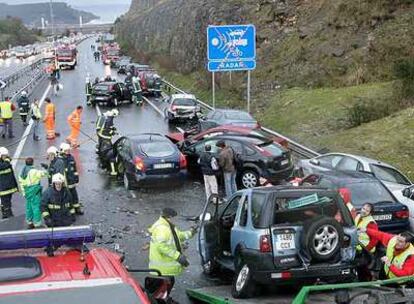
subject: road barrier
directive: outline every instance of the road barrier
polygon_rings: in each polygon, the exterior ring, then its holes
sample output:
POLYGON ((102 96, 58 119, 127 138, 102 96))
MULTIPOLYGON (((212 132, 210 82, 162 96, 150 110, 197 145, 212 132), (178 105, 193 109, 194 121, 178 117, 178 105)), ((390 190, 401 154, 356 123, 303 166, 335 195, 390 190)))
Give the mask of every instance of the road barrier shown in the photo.
MULTIPOLYGON (((271 135, 279 137, 287 141, 290 150, 302 158, 312 158, 321 154, 291 139, 277 132, 267 128, 262 127, 263 130, 271 135)), ((186 94, 186 92, 178 88, 166 80, 162 79, 167 92, 171 93, 172 91, 183 94, 186 94)), ((197 102, 204 108, 209 110, 213 110, 213 107, 206 103, 198 99, 197 98, 197 102)))

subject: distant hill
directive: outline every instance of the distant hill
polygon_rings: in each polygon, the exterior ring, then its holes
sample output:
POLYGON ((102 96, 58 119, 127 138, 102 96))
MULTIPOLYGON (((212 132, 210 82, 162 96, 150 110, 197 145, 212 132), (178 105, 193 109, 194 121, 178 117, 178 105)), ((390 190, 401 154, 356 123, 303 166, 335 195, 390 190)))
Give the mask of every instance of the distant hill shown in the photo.
MULTIPOLYGON (((23 4, 15 5, 9 5, 4 3, 0 3, 0 19, 6 19, 8 16, 20 18, 24 24, 30 27, 39 27, 41 24, 41 16, 48 22, 50 19, 50 7, 48 2, 44 3, 23 4)), ((65 3, 61 2, 53 2, 54 24, 79 24, 79 16, 82 16, 83 22, 86 23, 99 18, 99 17, 91 13, 75 9, 74 9, 65 3)))
POLYGON ((9 45, 13 46, 20 45, 25 45, 34 43, 37 39, 36 33, 33 31, 27 29, 22 23, 20 19, 14 18, 8 18, 4 20, 0 20, 0 50, 7 49, 9 45))

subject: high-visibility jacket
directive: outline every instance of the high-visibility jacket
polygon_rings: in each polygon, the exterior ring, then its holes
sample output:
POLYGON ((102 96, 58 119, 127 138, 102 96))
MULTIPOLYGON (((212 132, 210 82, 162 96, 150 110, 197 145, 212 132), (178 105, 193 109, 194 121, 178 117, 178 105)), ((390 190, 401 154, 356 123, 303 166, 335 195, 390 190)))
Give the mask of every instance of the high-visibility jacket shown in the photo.
MULTIPOLYGON (((393 265, 399 268, 403 268, 405 262, 410 256, 414 255, 414 246, 411 244, 402 252, 395 256, 394 255, 395 247, 397 240, 398 236, 394 236, 389 242, 387 246, 386 253, 387 258, 388 258, 391 263, 391 265, 393 265)), ((384 270, 387 277, 391 279, 397 277, 391 270, 390 272, 390 267, 384 264, 384 270)))
POLYGON ((113 123, 113 118, 115 117, 106 117, 106 118, 103 124, 98 131, 98 136, 99 138, 104 139, 111 140, 115 133, 116 129, 113 123))
POLYGON ((27 165, 27 169, 23 169, 23 171, 19 178, 20 187, 22 191, 22 195, 24 196, 25 194, 25 190, 30 187, 33 186, 40 185, 41 181, 41 179, 47 176, 47 171, 34 168, 32 166, 28 167, 27 165))
POLYGON ((52 103, 47 103, 45 107, 45 120, 50 120, 55 119, 55 105, 52 103))
POLYGON ((68 116, 67 120, 70 126, 73 127, 79 127, 81 123, 81 117, 79 112, 76 109, 68 116))
MULTIPOLYGON (((371 215, 363 217, 362 217, 358 214, 355 219, 355 225, 356 223, 358 229, 365 228, 365 230, 370 223, 376 223, 374 219, 371 215)), ((370 243, 370 236, 365 232, 361 233, 359 233, 358 238, 359 242, 365 247, 370 243)), ((357 249, 358 251, 362 251, 362 247, 361 245, 357 245, 357 249)), ((369 250, 372 253, 376 252, 375 251, 376 247, 374 247, 369 250)))
POLYGON ((10 119, 13 117, 14 105, 9 101, 1 101, 0 104, 0 108, 1 118, 4 119, 10 119))
MULTIPOLYGON (((149 269, 156 269, 160 271, 162 275, 173 276, 181 274, 183 270, 183 266, 179 264, 177 260, 181 254, 175 243, 172 231, 170 226, 166 219, 161 216, 150 228, 151 238, 149 254, 149 269)), ((175 231, 178 237, 181 246, 181 242, 192 237, 192 231, 181 231, 175 227, 175 231)))
POLYGON ((12 166, 10 162, 10 159, 5 159, 7 160, 0 159, 0 196, 2 196, 14 193, 18 191, 18 187, 17 183, 12 166))
POLYGON ((31 114, 32 118, 36 120, 40 120, 42 117, 41 110, 40 112, 40 107, 38 105, 32 104, 31 107, 31 114))
POLYGON ((52 186, 51 186, 42 194, 41 209, 42 214, 43 218, 50 218, 54 227, 63 226, 70 226, 73 222, 73 216, 75 213, 75 209, 73 208, 72 197, 68 189, 64 187, 59 191, 52 186))

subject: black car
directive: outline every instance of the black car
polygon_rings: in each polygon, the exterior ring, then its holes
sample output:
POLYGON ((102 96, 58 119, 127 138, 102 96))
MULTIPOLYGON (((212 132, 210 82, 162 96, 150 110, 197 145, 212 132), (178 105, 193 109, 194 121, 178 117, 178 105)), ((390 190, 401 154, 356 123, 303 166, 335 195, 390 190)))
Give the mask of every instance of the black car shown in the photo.
POLYGON ((259 185, 259 180, 261 176, 274 183, 278 183, 289 178, 292 174, 294 167, 290 152, 286 149, 272 140, 266 140, 265 138, 256 136, 247 136, 225 135, 225 134, 207 138, 194 143, 186 141, 180 146, 182 151, 187 157, 189 171, 199 174, 200 170, 197 161, 206 144, 211 145, 213 154, 218 155, 219 149, 216 145, 218 141, 223 140, 226 144, 231 146, 236 155, 237 173, 237 181, 239 185, 245 188, 251 188, 259 185))
POLYGON ((368 202, 374 204, 374 212, 373 217, 377 222, 380 229, 385 231, 398 232, 409 230, 409 211, 407 207, 398 201, 394 195, 383 184, 383 183, 372 175, 360 172, 326 172, 319 174, 315 174, 309 175, 302 180, 302 184, 311 184, 333 189, 347 188, 351 193, 351 202, 358 211, 363 204, 368 202))
POLYGON ((120 82, 104 81, 105 82, 100 82, 92 86, 91 94, 88 100, 88 104, 91 105, 102 103, 109 106, 117 106, 124 101, 133 102, 133 95, 124 83, 120 82))
POLYGON ((144 133, 120 138, 114 144, 114 149, 117 161, 116 165, 119 175, 123 177, 124 185, 127 190, 132 189, 140 185, 145 186, 155 185, 157 181, 179 181, 186 176, 186 158, 171 141, 161 134, 153 133, 144 133))

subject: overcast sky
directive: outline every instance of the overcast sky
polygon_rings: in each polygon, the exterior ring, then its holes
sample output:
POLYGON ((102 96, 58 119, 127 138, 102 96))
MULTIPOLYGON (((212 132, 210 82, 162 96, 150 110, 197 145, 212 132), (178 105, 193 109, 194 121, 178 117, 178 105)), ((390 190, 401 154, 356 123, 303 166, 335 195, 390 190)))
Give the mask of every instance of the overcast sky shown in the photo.
MULTIPOLYGON (((132 0, 80 0, 53 0, 53 2, 66 2, 71 5, 78 6, 82 6, 100 4, 112 4, 116 3, 123 4, 130 4, 132 0)), ((0 3, 15 4, 29 3, 50 2, 47 0, 0 0, 0 3)))

